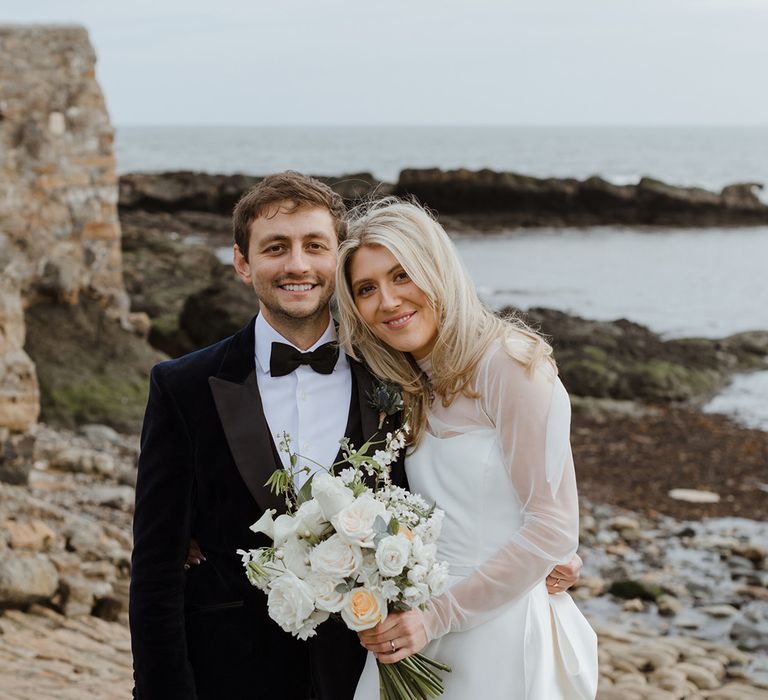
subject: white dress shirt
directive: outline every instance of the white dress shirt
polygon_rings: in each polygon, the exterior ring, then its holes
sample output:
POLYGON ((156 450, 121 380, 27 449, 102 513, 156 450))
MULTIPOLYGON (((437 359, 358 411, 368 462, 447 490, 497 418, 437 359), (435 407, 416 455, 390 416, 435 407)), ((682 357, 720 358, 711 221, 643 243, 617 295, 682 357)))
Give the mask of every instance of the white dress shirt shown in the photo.
MULTIPOLYGON (((297 347, 281 335, 259 314, 255 324, 255 360, 256 376, 267 423, 274 440, 278 445, 277 435, 286 432, 291 436, 292 451, 300 455, 299 466, 309 466, 312 474, 319 469, 318 463, 328 468, 334 461, 339 450, 339 442, 344 437, 351 399, 352 381, 351 370, 346 355, 340 351, 338 360, 332 373, 327 375, 320 374, 307 365, 301 365, 295 371, 281 377, 272 377, 270 371, 271 346, 274 341, 297 347)), ((328 342, 337 341, 336 329, 331 319, 326 330, 317 342, 304 352, 309 352, 328 342)), ((299 473, 296 482, 299 487, 309 478, 309 474, 299 473)), ((284 468, 290 467, 288 454, 279 452, 284 468)))

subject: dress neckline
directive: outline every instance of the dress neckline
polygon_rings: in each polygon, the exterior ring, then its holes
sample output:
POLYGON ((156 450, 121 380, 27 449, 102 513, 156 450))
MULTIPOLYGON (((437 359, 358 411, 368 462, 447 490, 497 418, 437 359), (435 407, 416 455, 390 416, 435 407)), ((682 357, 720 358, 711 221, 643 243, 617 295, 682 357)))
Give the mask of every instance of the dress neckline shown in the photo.
POLYGON ((416 362, 420 369, 426 374, 428 378, 432 379, 432 368, 431 353, 423 358, 416 360, 416 362))

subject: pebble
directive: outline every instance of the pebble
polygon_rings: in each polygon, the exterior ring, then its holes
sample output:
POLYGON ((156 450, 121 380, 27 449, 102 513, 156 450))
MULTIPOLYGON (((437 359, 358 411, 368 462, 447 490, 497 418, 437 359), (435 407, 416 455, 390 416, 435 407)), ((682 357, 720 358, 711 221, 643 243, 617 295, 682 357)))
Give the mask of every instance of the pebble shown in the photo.
POLYGON ((674 616, 680 613, 683 608, 683 604, 678 599, 671 595, 667 594, 662 594, 655 600, 660 614, 666 616, 674 616))
POLYGON ((727 618, 738 614, 739 610, 731 605, 723 604, 725 605, 715 605, 702 608, 703 611, 712 617, 717 618, 727 618))
POLYGON ((690 489, 673 489, 668 492, 668 496, 674 499, 691 503, 717 503, 721 500, 719 494, 710 491, 690 489))

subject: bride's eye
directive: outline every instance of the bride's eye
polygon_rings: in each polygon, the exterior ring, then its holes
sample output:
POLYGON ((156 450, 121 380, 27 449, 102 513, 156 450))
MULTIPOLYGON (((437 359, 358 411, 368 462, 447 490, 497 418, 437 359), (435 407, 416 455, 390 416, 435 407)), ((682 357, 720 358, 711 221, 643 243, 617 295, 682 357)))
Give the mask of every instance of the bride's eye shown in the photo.
POLYGON ((411 280, 410 279, 410 278, 406 272, 402 270, 397 273, 396 274, 394 278, 396 282, 405 281, 411 280))
POLYGON ((365 296, 370 293, 373 289, 373 285, 364 285, 357 289, 357 296, 365 296))

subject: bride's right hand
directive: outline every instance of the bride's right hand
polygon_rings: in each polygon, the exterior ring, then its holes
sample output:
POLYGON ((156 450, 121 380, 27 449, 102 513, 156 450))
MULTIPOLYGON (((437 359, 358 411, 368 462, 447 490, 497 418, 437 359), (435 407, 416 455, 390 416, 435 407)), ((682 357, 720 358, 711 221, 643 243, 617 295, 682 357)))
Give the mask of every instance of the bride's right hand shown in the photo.
POLYGON ((417 608, 406 612, 398 612, 392 613, 382 622, 371 629, 357 632, 363 646, 374 654, 380 663, 389 664, 395 663, 422 650, 427 645, 428 640, 423 620, 423 612, 417 608))
POLYGON ((566 591, 579 579, 583 563, 578 554, 574 554, 573 558, 566 564, 557 564, 546 578, 547 593, 554 594, 566 591))

